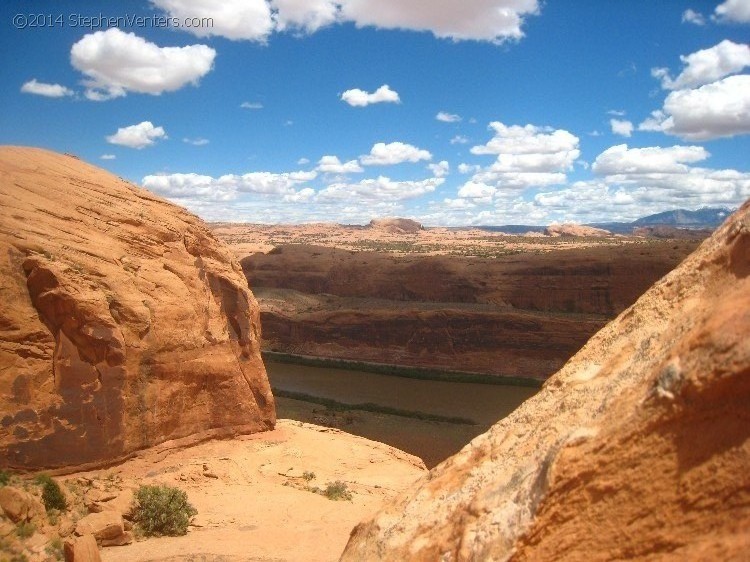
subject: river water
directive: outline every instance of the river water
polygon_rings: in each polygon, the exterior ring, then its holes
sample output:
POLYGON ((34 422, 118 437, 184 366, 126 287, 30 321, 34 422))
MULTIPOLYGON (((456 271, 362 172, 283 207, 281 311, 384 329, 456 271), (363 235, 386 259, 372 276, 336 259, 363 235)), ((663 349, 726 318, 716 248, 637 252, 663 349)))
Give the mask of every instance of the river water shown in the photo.
POLYGON ((277 397, 278 417, 333 425, 345 431, 386 443, 416 455, 423 459, 429 468, 457 451, 475 436, 487 430, 492 424, 506 416, 538 390, 534 388, 517 386, 423 380, 344 369, 307 366, 266 361, 269 380, 274 388, 330 399, 349 404, 372 403, 401 410, 452 417, 466 418, 475 421, 475 425, 427 421, 407 417, 356 411, 347 416, 325 415, 323 406, 277 397))

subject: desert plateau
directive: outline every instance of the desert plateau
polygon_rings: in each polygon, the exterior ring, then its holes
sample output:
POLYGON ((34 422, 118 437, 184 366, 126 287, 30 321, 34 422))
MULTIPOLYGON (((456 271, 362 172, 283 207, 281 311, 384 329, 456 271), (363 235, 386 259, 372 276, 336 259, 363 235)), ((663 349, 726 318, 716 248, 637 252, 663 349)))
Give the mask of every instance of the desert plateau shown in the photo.
POLYGON ((0 1, 0 442, 0 562, 749 562, 750 546, 750 0, 584 3, 534 0, 127 0, 64 2, 0 1))

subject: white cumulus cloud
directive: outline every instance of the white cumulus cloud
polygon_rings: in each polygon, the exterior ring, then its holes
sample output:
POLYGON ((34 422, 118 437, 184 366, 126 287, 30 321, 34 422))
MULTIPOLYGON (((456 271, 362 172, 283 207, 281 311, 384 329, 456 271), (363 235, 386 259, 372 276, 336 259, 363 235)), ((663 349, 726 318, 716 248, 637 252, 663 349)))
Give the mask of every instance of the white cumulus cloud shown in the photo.
POLYGON ((377 165, 393 165, 408 162, 415 162, 432 159, 432 154, 428 151, 414 146, 410 144, 399 142, 394 142, 386 144, 381 142, 373 145, 369 154, 360 157, 360 162, 364 165, 368 166, 377 165))
POLYGON ((457 168, 460 174, 464 174, 477 173, 482 167, 478 165, 473 165, 465 163, 460 163, 457 168))
POLYGON ((524 190, 528 188, 564 184, 567 178, 566 172, 570 170, 580 154, 578 137, 565 130, 531 125, 520 126, 516 125, 508 126, 500 122, 491 122, 489 128, 495 132, 493 138, 485 144, 472 147, 471 152, 478 155, 497 155, 496 161, 491 165, 476 171, 468 183, 487 185, 499 188, 495 195, 500 195, 503 190, 524 190))
POLYGON ((342 163, 336 155, 324 155, 319 161, 316 170, 323 173, 337 174, 358 173, 363 172, 363 169, 359 164, 357 160, 352 160, 342 163))
POLYGON ((400 98, 398 93, 391 89, 387 84, 380 87, 372 93, 367 92, 358 88, 347 90, 342 94, 340 99, 345 102, 354 107, 363 107, 377 103, 400 103, 400 98))
POLYGON ((233 40, 249 40, 261 42, 265 42, 274 29, 274 24, 270 7, 265 0, 222 0, 218 3, 214 0, 151 0, 153 5, 165 11, 171 16, 183 21, 189 18, 210 18, 210 25, 181 28, 199 37, 220 36, 233 40))
POLYGON ((100 157, 100 159, 105 160, 115 160, 116 158, 116 156, 112 154, 102 154, 100 157))
POLYGON ((211 18, 212 25, 182 28, 200 37, 214 35, 236 40, 247 40, 265 42, 274 31, 297 31, 312 33, 330 24, 351 22, 356 26, 431 32, 437 37, 458 40, 488 41, 499 44, 509 40, 518 40, 524 36, 522 28, 526 18, 539 12, 539 0, 466 0, 459 2, 452 0, 434 0, 428 5, 419 0, 226 0, 219 2, 211 0, 151 0, 152 4, 180 20, 188 18, 211 18))
POLYGON ((333 183, 319 192, 319 196, 324 199, 339 200, 362 200, 375 200, 396 201, 415 198, 432 192, 446 180, 442 178, 430 178, 418 181, 395 181, 383 175, 375 179, 365 179, 355 183, 333 183))
POLYGON ((437 163, 428 164, 427 168, 432 172, 435 177, 440 178, 447 176, 450 172, 450 165, 448 161, 444 160, 437 163))
POLYGON ((532 204, 545 213, 582 221, 607 219, 628 220, 669 209, 680 208, 696 209, 703 206, 734 207, 750 197, 750 174, 729 169, 721 170, 700 167, 691 165, 706 159, 711 155, 702 147, 692 146, 629 148, 625 144, 608 148, 598 156, 592 168, 597 177, 593 180, 576 182, 560 190, 540 193, 535 196, 532 204))
POLYGON ((750 23, 750 3, 746 0, 727 0, 715 8, 715 17, 720 21, 725 21, 737 23, 750 23))
POLYGON ((107 142, 114 144, 136 149, 141 149, 154 144, 157 139, 167 139, 165 131, 162 126, 156 127, 149 121, 144 121, 138 124, 125 127, 119 128, 115 134, 106 137, 107 142))
POLYGON ((298 172, 276 173, 262 171, 243 174, 228 174, 215 178, 211 176, 192 173, 159 174, 145 176, 142 181, 142 185, 157 194, 172 198, 209 201, 234 201, 242 194, 256 194, 267 197, 275 196, 286 201, 300 201, 310 198, 311 188, 302 186, 318 177, 316 172, 298 172))
POLYGON ((175 173, 170 175, 165 174, 149 175, 144 177, 141 182, 142 186, 157 194, 171 198, 181 199, 194 198, 209 201, 232 201, 238 196, 233 186, 218 181, 210 176, 193 173, 175 173))
POLYGON ((458 197, 468 199, 491 199, 493 195, 498 191, 494 186, 490 186, 485 184, 472 181, 464 183, 458 191, 458 197))
POLYGON ((459 115, 455 114, 447 113, 449 112, 439 111, 436 116, 435 119, 442 122, 451 123, 459 122, 463 119, 459 115))
POLYGON ((699 12, 692 9, 686 9, 682 15, 681 21, 684 23, 690 23, 696 25, 701 26, 705 25, 706 21, 705 16, 699 12))
POLYGON ((256 102, 247 102, 247 101, 240 104, 240 108, 247 109, 262 109, 263 107, 262 103, 256 102))
POLYGON ((614 134, 616 134, 627 137, 631 136, 634 128, 633 123, 627 120, 611 119, 610 122, 611 129, 614 134))
POLYGON ((456 40, 474 40, 501 43, 508 40, 516 40, 523 37, 522 26, 526 17, 538 13, 539 6, 537 0, 466 0, 459 2, 452 0, 432 0, 428 5, 418 0, 341 0, 341 19, 355 23, 358 27, 369 26, 390 29, 405 29, 432 32, 436 37, 456 40))
POLYGON ((688 169, 687 164, 698 162, 711 156, 705 148, 698 146, 686 146, 630 148, 625 144, 610 147, 597 157, 592 167, 593 171, 598 175, 605 175, 659 173, 685 173, 688 169))
POLYGON ((494 136, 487 144, 471 147, 471 153, 479 155, 487 155, 507 153, 512 154, 546 154, 564 152, 576 154, 573 160, 578 157, 578 148, 579 139, 568 131, 561 129, 554 130, 548 127, 538 127, 530 124, 523 126, 516 125, 508 126, 500 122, 491 122, 489 126, 494 132, 494 136))
POLYGON ((688 140, 707 140, 750 133, 750 75, 734 75, 698 88, 673 91, 666 98, 662 110, 655 111, 639 125, 639 130, 652 131, 659 131, 688 140))
POLYGON ((310 33, 335 22, 338 17, 338 9, 337 2, 330 0, 272 0, 271 4, 274 10, 274 16, 277 31, 283 31, 289 29, 298 29, 310 33))
POLYGON ((673 90, 693 88, 716 81, 724 77, 740 72, 750 65, 750 46, 746 44, 738 44, 728 40, 724 40, 715 46, 695 52, 689 55, 680 57, 684 67, 681 73, 673 79, 666 68, 658 68, 652 69, 652 75, 661 81, 661 85, 665 89, 673 90))
POLYGON ((66 87, 58 84, 52 84, 40 82, 35 79, 33 79, 23 84, 20 90, 21 92, 55 98, 70 96, 74 95, 74 92, 66 87))
POLYGON ((85 94, 88 99, 99 101, 125 96, 128 91, 155 95, 180 89, 188 84, 197 85, 198 81, 212 69, 216 51, 205 45, 193 45, 182 47, 160 47, 132 33, 127 33, 115 28, 86 35, 71 47, 71 64, 88 78, 83 83, 87 87, 85 94))

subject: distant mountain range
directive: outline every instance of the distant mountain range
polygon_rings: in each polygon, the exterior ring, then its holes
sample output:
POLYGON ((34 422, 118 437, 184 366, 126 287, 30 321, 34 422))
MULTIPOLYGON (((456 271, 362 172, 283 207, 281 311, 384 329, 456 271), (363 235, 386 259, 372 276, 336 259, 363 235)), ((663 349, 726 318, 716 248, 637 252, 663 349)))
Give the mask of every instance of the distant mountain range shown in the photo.
MULTIPOLYGON (((679 229, 702 230, 713 230, 720 226, 726 218, 733 210, 722 208, 703 208, 694 211, 682 209, 667 211, 643 217, 631 222, 609 222, 589 223, 585 225, 607 230, 617 234, 632 234, 634 229, 642 228, 670 227, 679 229)), ((544 231, 544 226, 520 225, 502 225, 498 226, 478 226, 479 229, 496 232, 504 232, 512 234, 522 234, 535 231, 540 232, 544 231)))
POLYGON ((733 211, 725 208, 704 208, 693 211, 682 209, 667 211, 643 217, 631 222, 596 223, 589 225, 608 230, 614 233, 631 233, 634 228, 666 226, 687 229, 702 229, 713 230, 720 226, 733 211))

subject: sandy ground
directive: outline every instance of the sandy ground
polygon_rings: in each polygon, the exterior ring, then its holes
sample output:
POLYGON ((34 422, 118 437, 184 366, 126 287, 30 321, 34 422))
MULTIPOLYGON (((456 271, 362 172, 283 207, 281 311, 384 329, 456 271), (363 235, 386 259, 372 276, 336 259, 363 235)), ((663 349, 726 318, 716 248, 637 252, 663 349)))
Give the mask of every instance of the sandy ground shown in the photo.
MULTIPOLYGON (((385 501, 426 473, 420 460, 397 449, 336 430, 289 420, 280 420, 274 431, 221 441, 212 441, 174 452, 148 452, 105 472, 122 479, 125 486, 135 487, 139 484, 166 484, 184 489, 198 513, 186 537, 150 538, 127 546, 106 548, 101 551, 103 562, 132 562, 185 560, 204 561, 336 561, 347 543, 351 529, 361 520, 372 515, 385 501), (316 474, 310 485, 325 488, 327 483, 338 480, 345 482, 353 496, 351 501, 332 501, 321 495, 305 490, 302 475, 306 470, 316 474)), ((74 474, 68 477, 102 476, 101 472, 74 474)))

